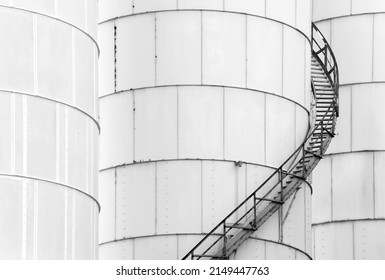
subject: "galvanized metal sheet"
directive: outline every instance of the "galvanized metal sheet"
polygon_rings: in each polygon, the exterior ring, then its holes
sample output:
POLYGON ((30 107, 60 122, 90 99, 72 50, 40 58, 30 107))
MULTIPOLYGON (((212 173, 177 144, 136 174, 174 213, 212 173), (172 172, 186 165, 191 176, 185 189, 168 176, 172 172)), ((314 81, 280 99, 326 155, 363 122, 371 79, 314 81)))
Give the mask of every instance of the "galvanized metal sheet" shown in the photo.
POLYGON ((383 203, 383 199, 385 196, 385 173, 383 172, 383 168, 385 165, 385 153, 383 152, 374 152, 374 181, 374 187, 375 187, 374 191, 375 197, 374 204, 375 208, 374 210, 375 218, 384 218, 385 216, 385 204, 383 203))
POLYGON ((385 104, 385 97, 383 93, 385 89, 385 84, 369 84, 365 85, 357 85, 352 88, 352 113, 353 111, 352 120, 352 150, 385 150, 385 143, 383 140, 385 137, 385 128, 383 124, 383 121, 385 117, 385 111, 382 109, 385 104))
POLYGON ((373 184, 373 163, 374 161, 372 152, 364 152, 362 153, 344 154, 333 157, 332 162, 332 183, 333 209, 332 218, 338 220, 351 219, 372 218, 374 214, 373 211, 374 207, 373 184))
MULTIPOLYGON (((0 65, 0 75, 2 78, 0 81, 0 89, 7 90, 32 93, 34 88, 34 66, 33 43, 33 22, 32 15, 20 11, 4 8, 0 8, 0 38, 8 38, 0 45, 0 61, 2 62, 0 65), (19 39, 23 37, 23 41, 19 39)), ((49 53, 47 58, 49 61, 49 53)))
MULTIPOLYGON (((115 54, 114 47, 114 22, 110 22, 99 25, 98 30, 99 38, 98 40, 99 48, 103 50, 100 54, 99 61, 99 73, 100 77, 104 77, 99 79, 99 96, 102 96, 113 93, 115 90, 115 71, 114 58, 115 54)), ((108 3, 112 3, 109 0, 108 3)))
POLYGON ((314 191, 312 203, 312 219, 313 223, 318 223, 326 221, 330 221, 332 218, 332 206, 331 204, 332 200, 331 196, 332 170, 331 163, 332 157, 324 157, 318 164, 316 169, 312 172, 313 189, 314 191))
POLYGON ((385 55, 382 50, 385 48, 385 36, 383 32, 383 27, 385 24, 385 14, 374 14, 374 34, 373 65, 373 81, 385 81, 385 71, 384 67, 385 61, 385 55))
POLYGON ((249 238, 240 246, 232 257, 234 257, 231 259, 238 260, 264 260, 265 258, 265 241, 258 240, 250 238, 249 238))
POLYGON ((296 252, 295 249, 275 243, 267 242, 266 243, 266 260, 295 260, 296 256, 296 252))
POLYGON ((308 38, 311 38, 311 31, 312 13, 312 2, 314 1, 308 0, 296 0, 296 28, 300 29, 308 38))
POLYGON ((179 9, 208 9, 219 10, 223 10, 223 0, 178 0, 178 5, 179 9))
POLYGON ((75 196, 76 201, 75 220, 76 220, 75 225, 75 250, 74 259, 89 259, 93 258, 93 251, 96 247, 98 243, 98 239, 96 239, 95 231, 99 227, 95 223, 98 216, 98 210, 95 206, 94 202, 88 197, 80 193, 76 193, 75 196))
POLYGON ((87 182, 87 174, 86 170, 87 160, 87 156, 86 151, 89 144, 88 139, 89 131, 87 131, 87 117, 83 114, 77 111, 72 111, 68 113, 68 163, 68 182, 66 177, 66 182, 72 186, 76 186, 82 190, 86 190, 87 182))
POLYGON ((319 260, 352 260, 354 255, 353 236, 353 223, 349 222, 345 222, 341 223, 335 223, 319 225, 313 226, 314 236, 314 240, 313 240, 315 247, 314 255, 314 259, 319 260))
POLYGON ((100 255, 99 259, 102 260, 133 260, 134 258, 134 241, 133 239, 129 239, 127 240, 122 240, 109 243, 100 245, 99 248, 99 255, 100 255))
POLYGON ((170 236, 158 236, 142 238, 138 238, 134 240, 135 249, 134 252, 134 259, 137 260, 175 260, 177 257, 177 235, 172 235, 170 236))
POLYGON ((268 0, 270 1, 266 1, 266 16, 267 18, 271 18, 285 23, 294 27, 295 27, 295 23, 296 17, 295 19, 296 11, 296 0, 268 0))
POLYGON ((354 223, 354 258, 358 260, 383 260, 385 257, 385 244, 383 236, 385 235, 385 221, 358 221, 354 223))
POLYGON ((136 236, 151 235, 155 234, 157 221, 156 219, 156 215, 158 207, 156 199, 158 192, 156 182, 156 163, 150 163, 148 164, 144 164, 132 165, 119 168, 116 171, 116 238, 119 239, 136 236))
POLYGON ((352 1, 350 0, 341 0, 337 1, 333 0, 313 0, 313 19, 314 21, 318 21, 324 19, 336 17, 346 15, 350 15, 351 13, 351 5, 352 1))
POLYGON ((0 259, 4 260, 15 259, 21 259, 22 255, 23 209, 23 192, 22 181, 8 178, 0 177, 0 186, 1 184, 0 193, 0 220, 3 229, 0 235, 0 246, 3 250, 0 250, 0 259))
MULTIPOLYGON (((237 198, 237 187, 235 174, 236 166, 232 163, 217 162, 213 161, 209 162, 205 160, 202 164, 202 232, 209 232, 213 228, 237 206, 236 196, 237 198)), ((236 222, 232 220, 228 220, 229 223, 236 222)))
MULTIPOLYGON (((337 122, 336 127, 336 135, 333 139, 326 153, 350 152, 352 148, 352 114, 351 110, 352 106, 351 94, 352 88, 351 86, 341 86, 339 89, 339 111, 340 115, 337 122)), ((365 141, 369 140, 366 136, 365 141)), ((360 116, 362 115, 362 112, 359 112, 360 116)))
POLYGON ((90 40, 88 36, 85 36, 81 31, 76 31, 74 35, 75 51, 75 61, 74 70, 76 74, 75 81, 75 99, 74 103, 80 108, 92 116, 96 119, 98 118, 94 111, 95 108, 94 103, 94 99, 96 99, 95 93, 96 89, 97 78, 94 70, 97 64, 97 60, 95 60, 96 57, 94 51, 96 52, 94 42, 90 40))
POLYGON ((311 105, 314 99, 314 97, 311 90, 311 70, 310 72, 311 66, 311 55, 312 51, 310 45, 306 43, 305 46, 305 75, 304 79, 305 83, 305 87, 304 102, 303 106, 309 111, 312 110, 311 105))
MULTIPOLYGON (((255 165, 246 165, 246 190, 247 196, 248 196, 260 186, 275 170, 274 168, 255 165)), ((261 192, 258 192, 258 196, 263 196, 263 191, 261 188, 261 192)))
POLYGON ((306 237, 307 239, 306 222, 312 223, 310 221, 306 221, 305 217, 306 213, 306 203, 305 190, 306 186, 304 186, 296 192, 283 206, 283 218, 285 219, 283 223, 283 241, 284 243, 292 246, 304 251, 306 250, 306 237))
MULTIPOLYGON (((157 85, 184 84, 201 84, 201 14, 197 12, 168 12, 157 14, 156 28, 157 32, 157 62, 156 66, 157 72, 157 85)), ((155 3, 163 3, 165 2, 156 0, 155 3)), ((175 4, 175 0, 171 1, 175 4)))
POLYGON ((178 125, 179 153, 179 158, 206 158, 211 159, 223 158, 223 89, 218 87, 179 87, 178 94, 178 109, 179 121, 178 125))
POLYGON ((282 25, 278 23, 257 17, 253 17, 247 16, 247 87, 273 93, 280 95, 282 94, 282 30, 282 25))
POLYGON ((118 91, 141 87, 154 86, 155 84, 155 69, 156 65, 155 54, 155 14, 147 14, 133 17, 128 17, 121 19, 116 22, 116 56, 117 60, 116 67, 117 74, 116 81, 116 90, 118 91), (137 28, 138 25, 142 28, 137 28))
MULTIPOLYGON (((49 183, 40 182, 38 188, 38 197, 37 238, 37 246, 38 250, 36 253, 38 259, 64 259, 65 251, 65 242, 64 242, 66 222, 65 215, 65 192, 64 188, 56 187, 49 183)), ((83 227, 87 227, 85 224, 83 227)))
MULTIPOLYGON (((85 2, 88 2, 88 0, 60 0, 62 1, 58 1, 58 8, 60 13, 60 17, 74 25, 83 28, 85 27, 85 22, 84 17, 86 10, 85 12, 86 7, 85 2)), ((96 2, 93 0, 89 2, 96 2)))
MULTIPOLYGON (((53 16, 55 13, 55 2, 53 2, 49 0, 36 0, 32 1, 28 0, 13 0, 13 3, 12 1, 13 6, 29 10, 34 11, 41 13, 46 14, 53 16)), ((8 2, 7 4, 11 2, 7 1, 4 1, 4 2, 8 2)), ((66 2, 66 0, 65 0, 61 2, 66 2)))
POLYGON ((295 141, 296 137, 295 132, 295 115, 296 105, 282 98, 271 95, 266 95, 266 164, 274 166, 279 166, 296 150, 295 141))
POLYGON ((305 45, 307 42, 304 36, 291 28, 284 26, 283 43, 283 91, 282 95, 302 105, 304 105, 305 94, 308 94, 308 92, 305 93, 305 73, 311 69, 305 69, 305 45))
POLYGON ((310 128, 309 123, 309 114, 302 107, 298 106, 296 106, 295 111, 296 109, 295 116, 296 132, 295 143, 295 147, 299 147, 303 142, 305 140, 310 128))
MULTIPOLYGON (((173 159, 177 158, 178 148, 178 91, 177 87, 165 87, 167 88, 148 89, 135 92, 135 161, 141 161, 167 159, 173 159)), ((185 129, 189 130, 191 127, 189 126, 185 129)), ((185 114, 185 110, 181 114, 185 114)))
POLYGON ((385 12, 385 2, 381 0, 373 0, 369 1, 361 0, 352 0, 352 14, 365 13, 385 12))
POLYGON ((245 0, 241 1, 235 0, 226 0, 225 3, 225 10, 228 11, 236 11, 236 12, 252 14, 256 15, 265 16, 265 2, 267 1, 261 0, 245 0))
POLYGON ((179 7, 177 7, 177 2, 174 0, 164 0, 160 1, 156 0, 136 0, 132 3, 134 4, 133 12, 136 13, 140 13, 153 11, 170 10, 175 10, 179 7))
MULTIPOLYGON (((25 141, 27 141, 26 158, 27 170, 25 175, 52 180, 55 180, 56 176, 56 108, 54 102, 31 97, 28 98, 27 117, 27 125, 28 129, 25 141)), ((84 168, 81 172, 85 172, 84 168)))
POLYGON ((100 167, 101 169, 125 163, 129 163, 133 161, 133 151, 134 147, 133 134, 133 94, 129 92, 115 95, 100 100, 100 124, 103 128, 100 137, 100 167))
POLYGON ((43 95, 53 99, 59 100, 71 104, 73 103, 72 74, 72 31, 70 26, 63 24, 59 21, 44 17, 37 17, 37 44, 37 55, 38 85, 39 95, 43 95))
POLYGON ((264 133, 265 129, 265 94, 251 91, 232 89, 225 89, 225 95, 224 99, 225 113, 224 119, 225 123, 224 131, 225 139, 225 147, 224 151, 226 160, 227 159, 238 161, 248 161, 263 164, 265 160, 265 137, 264 133))
POLYGON ((373 15, 362 15, 360 16, 340 18, 332 21, 332 48, 335 55, 338 59, 340 78, 340 84, 372 81, 372 52, 373 48, 372 44, 373 32, 373 15), (360 67, 356 67, 356 65, 360 65, 360 67))
MULTIPOLYGON (((278 212, 275 212, 253 235, 255 237, 278 242, 279 240, 279 233, 280 235, 279 228, 279 217, 278 212)), ((262 210, 263 209, 257 209, 257 213, 262 210)))
POLYGON ((156 233, 161 234, 181 232, 187 233, 192 232, 200 232, 202 223, 201 222, 202 209, 201 200, 201 161, 175 161, 173 162, 163 162, 157 164, 156 207, 156 233))
POLYGON ((116 207, 116 197, 115 174, 115 169, 100 172, 99 179, 100 181, 99 186, 100 197, 99 202, 101 206, 99 229, 99 242, 102 243, 114 240, 116 239, 116 215, 115 211, 116 207))
POLYGON ((222 85, 244 87, 246 82, 246 24, 246 16, 237 14, 204 12, 203 11, 202 16, 203 31, 202 32, 202 78, 204 84, 217 84, 222 85))
POLYGON ((0 91, 0 156, 0 172, 5 173, 10 173, 12 168, 12 164, 14 164, 13 156, 14 156, 12 148, 13 144, 12 137, 13 139, 11 117, 13 112, 12 111, 11 102, 12 94, 0 91))
MULTIPOLYGON (((126 15, 132 14, 133 8, 133 0, 113 0, 115 1, 107 0, 100 0, 98 1, 99 9, 99 22, 102 22, 111 18, 120 17, 126 15)), ((105 24, 104 22, 103 24, 99 25, 99 30, 101 26, 105 24)))

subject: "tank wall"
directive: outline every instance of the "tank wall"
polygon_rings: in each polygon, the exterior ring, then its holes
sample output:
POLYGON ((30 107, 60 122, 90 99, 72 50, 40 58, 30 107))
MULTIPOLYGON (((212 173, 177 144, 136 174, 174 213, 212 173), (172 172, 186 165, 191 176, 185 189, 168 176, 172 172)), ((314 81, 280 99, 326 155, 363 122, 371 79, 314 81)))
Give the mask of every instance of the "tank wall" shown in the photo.
POLYGON ((385 135, 382 123, 383 115, 381 105, 384 101, 382 94, 384 83, 384 68, 382 50, 385 39, 382 30, 385 23, 385 7, 383 1, 362 1, 354 0, 333 2, 329 1, 314 1, 313 8, 315 20, 320 20, 316 23, 329 41, 338 61, 340 72, 340 117, 337 123, 337 136, 333 140, 328 151, 329 155, 322 160, 314 173, 313 180, 314 191, 313 208, 313 230, 315 246, 314 250, 316 259, 384 259, 384 254, 376 248, 382 248, 383 244, 377 237, 381 227, 383 218, 382 199, 382 176, 380 171, 383 165, 382 160, 384 151, 383 140, 385 135), (367 234, 356 234, 358 225, 367 234), (368 242, 369 238, 374 242, 368 242), (335 245, 325 245, 329 243, 335 245))
MULTIPOLYGON (((183 257, 202 237, 200 233, 207 233, 241 202, 270 175, 273 169, 261 166, 246 164, 241 167, 236 167, 233 162, 185 160, 152 162, 150 169, 149 163, 135 164, 104 171, 101 175, 100 185, 113 186, 101 189, 100 202, 103 207, 101 213, 101 221, 107 222, 100 225, 100 250, 101 258, 108 258, 114 254, 111 250, 118 247, 118 250, 132 250, 131 246, 135 242, 135 255, 124 257, 138 259, 157 259, 160 255, 165 253, 162 248, 141 252, 136 244, 159 242, 155 240, 167 240, 169 248, 175 255, 178 246, 178 257, 183 257), (187 244, 181 244, 180 236, 175 238, 179 234, 187 244), (131 213, 142 213, 139 216, 131 213)), ((283 243, 304 252, 310 254, 312 249, 310 221, 311 213, 311 189, 305 184, 295 195, 293 199, 284 205, 283 212, 285 219, 283 223, 283 243)), ((276 212, 256 233, 255 237, 277 243, 280 241, 279 230, 280 223, 276 212)), ((246 259, 249 254, 240 248, 240 253, 234 257, 241 256, 246 259)))
POLYGON ((298 1, 296 8, 293 1, 278 1, 265 7, 264 1, 225 1, 225 10, 222 1, 135 1, 133 6, 131 1, 100 1, 100 15, 99 34, 101 50, 100 65, 101 76, 100 87, 101 127, 101 195, 102 206, 100 232, 101 258, 121 256, 119 252, 135 245, 135 257, 128 253, 127 258, 149 259, 182 257, 182 251, 165 256, 165 251, 159 255, 150 255, 150 249, 137 250, 139 242, 148 248, 164 237, 172 248, 179 246, 186 252, 206 233, 234 208, 300 145, 309 129, 310 85, 310 44, 299 25, 309 28, 298 14, 311 15, 310 1, 298 1), (291 12, 283 14, 277 9, 279 4, 286 5, 291 12), (140 212, 146 217, 145 225, 134 215, 140 212), (175 237, 187 234, 185 245, 175 237), (247 162, 240 167, 235 166, 234 161, 247 162), (250 184, 250 176, 254 176, 257 183, 250 184))
POLYGON ((1 180, 0 189, 1 197, 8 202, 11 196, 17 203, 1 203, 2 221, 11 226, 4 227, 0 234, 2 251, 0 258, 5 259, 88 259, 97 258, 97 219, 99 208, 97 201, 98 134, 97 89, 97 66, 98 48, 91 33, 95 33, 97 1, 71 1, 85 8, 80 15, 72 14, 68 6, 70 1, 0 1, 0 37, 7 38, 0 46, 0 116, 0 176, 1 180), (52 231, 52 224, 58 225, 52 231))

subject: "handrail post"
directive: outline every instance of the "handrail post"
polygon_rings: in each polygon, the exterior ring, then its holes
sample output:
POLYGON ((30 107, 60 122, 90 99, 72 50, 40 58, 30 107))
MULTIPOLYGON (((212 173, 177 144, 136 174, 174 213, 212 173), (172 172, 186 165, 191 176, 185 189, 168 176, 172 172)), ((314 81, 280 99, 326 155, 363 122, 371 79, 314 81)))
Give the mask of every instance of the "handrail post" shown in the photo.
POLYGON ((320 152, 322 156, 323 154, 323 136, 324 124, 324 120, 322 120, 321 123, 321 139, 320 152))
MULTIPOLYGON (((283 240, 283 213, 282 204, 281 206, 280 204, 278 213, 279 217, 279 242, 282 242, 283 240)), ((283 203, 283 170, 282 166, 279 170, 279 179, 281 184, 280 185, 280 202, 283 203)))
POLYGON ((303 150, 302 157, 302 176, 304 179, 305 175, 305 153, 306 155, 305 150, 305 144, 303 144, 302 149, 303 150))
POLYGON ((257 222, 256 206, 256 192, 254 192, 253 197, 253 216, 254 214, 253 223, 253 228, 256 228, 257 222))
POLYGON ((222 253, 225 258, 226 255, 227 246, 226 242, 227 244, 226 229, 226 220, 224 220, 223 225, 223 248, 222 253))

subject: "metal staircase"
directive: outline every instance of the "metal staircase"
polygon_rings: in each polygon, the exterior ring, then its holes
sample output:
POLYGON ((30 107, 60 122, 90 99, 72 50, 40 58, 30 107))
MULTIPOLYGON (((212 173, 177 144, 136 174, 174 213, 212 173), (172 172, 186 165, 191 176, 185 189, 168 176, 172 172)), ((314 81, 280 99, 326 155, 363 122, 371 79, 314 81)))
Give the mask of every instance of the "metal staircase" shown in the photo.
MULTIPOLYGON (((321 159, 334 136, 336 121, 338 114, 338 91, 339 85, 337 64, 333 53, 329 45, 317 27, 313 23, 312 38, 311 85, 316 104, 315 111, 315 119, 312 129, 304 141, 290 157, 278 168, 273 173, 269 178, 252 193, 203 238, 194 248, 187 253, 183 260, 216 259, 228 259, 238 249, 240 245, 258 230, 272 215, 278 211, 278 217, 282 221, 282 206, 300 187, 321 159)), ((282 228, 280 228, 280 238, 282 238, 282 228)))

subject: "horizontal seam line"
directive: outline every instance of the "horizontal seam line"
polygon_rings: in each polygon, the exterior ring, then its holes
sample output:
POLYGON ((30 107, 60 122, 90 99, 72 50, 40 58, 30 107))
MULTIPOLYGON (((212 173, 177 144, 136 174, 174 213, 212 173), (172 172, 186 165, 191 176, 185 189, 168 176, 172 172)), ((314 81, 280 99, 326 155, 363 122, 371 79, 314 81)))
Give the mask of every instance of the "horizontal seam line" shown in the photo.
POLYGON ((98 23, 99 25, 103 24, 120 19, 126 18, 134 16, 143 15, 154 13, 171 12, 191 11, 204 12, 212 12, 223 13, 236 14, 249 16, 254 17, 256 17, 279 23, 289 27, 294 30, 302 34, 307 40, 310 45, 311 41, 309 37, 302 31, 296 27, 284 22, 271 18, 254 14, 244 13, 246 12, 229 11, 210 9, 193 9, 189 8, 191 9, 179 9, 157 10, 130 14, 107 19, 98 23))
POLYGON ((5 5, 0 5, 0 8, 6 8, 18 10, 35 14, 50 18, 64 23, 69 25, 75 28, 80 31, 92 40, 96 46, 98 50, 98 56, 100 56, 100 50, 97 42, 91 35, 81 28, 71 23, 60 18, 57 18, 53 16, 45 14, 39 12, 26 9, 18 7, 7 6, 5 5))
MULTIPOLYGON (((51 183, 55 185, 71 189, 78 192, 83 194, 90 198, 98 205, 99 211, 100 212, 101 211, 101 207, 97 199, 95 198, 90 194, 75 187, 58 182, 57 182, 50 180, 36 177, 21 175, 16 174, 12 174, 0 173, 0 177, 6 177, 15 178, 32 180, 45 182, 47 183, 51 183)), ((0 187, 1 189, 1 185, 0 187)))
POLYGON ((82 113, 92 119, 94 123, 95 123, 97 127, 99 132, 100 132, 100 126, 98 122, 95 118, 85 111, 80 108, 77 107, 62 101, 57 100, 50 98, 44 96, 26 93, 21 92, 13 91, 8 90, 0 89, 0 94, 3 93, 12 93, 22 95, 39 98, 45 100, 50 101, 64 105, 76 110, 82 113))

